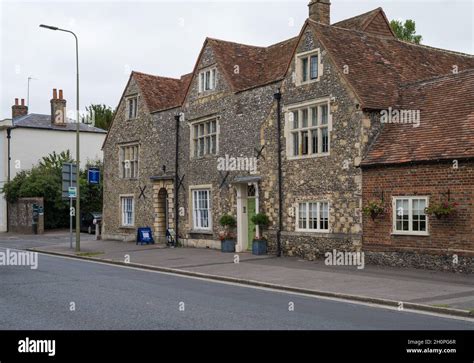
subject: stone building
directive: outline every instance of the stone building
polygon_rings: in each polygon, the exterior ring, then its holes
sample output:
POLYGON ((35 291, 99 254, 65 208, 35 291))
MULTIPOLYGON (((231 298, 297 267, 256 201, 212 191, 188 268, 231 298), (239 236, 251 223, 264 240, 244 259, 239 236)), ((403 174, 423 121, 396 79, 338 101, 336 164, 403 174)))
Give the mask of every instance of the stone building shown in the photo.
MULTIPOLYGON (((473 56, 404 42, 395 38, 382 8, 330 25, 330 4, 328 0, 312 0, 309 5, 309 16, 298 36, 268 47, 258 47, 207 38, 191 73, 178 80, 132 72, 104 146, 105 169, 104 190, 104 237, 134 240, 137 226, 152 226, 158 239, 164 241, 166 228, 177 229, 181 245, 218 248, 219 217, 228 212, 237 218, 237 251, 248 250, 255 231, 249 217, 260 211, 265 212, 271 220, 267 235, 271 252, 300 256, 313 260, 332 250, 360 250, 366 243, 380 246, 375 235, 372 240, 365 238, 364 229, 367 222, 362 212, 371 190, 365 188, 365 160, 370 160, 386 132, 397 133, 396 129, 381 122, 382 110, 401 108, 400 100, 409 89, 407 84, 445 75, 474 68, 473 56)), ((373 261, 391 263, 377 254, 384 250, 373 248, 373 261)), ((474 251, 472 239, 461 237, 466 242, 462 248, 474 251)), ((471 104, 463 109, 473 113, 471 104)))

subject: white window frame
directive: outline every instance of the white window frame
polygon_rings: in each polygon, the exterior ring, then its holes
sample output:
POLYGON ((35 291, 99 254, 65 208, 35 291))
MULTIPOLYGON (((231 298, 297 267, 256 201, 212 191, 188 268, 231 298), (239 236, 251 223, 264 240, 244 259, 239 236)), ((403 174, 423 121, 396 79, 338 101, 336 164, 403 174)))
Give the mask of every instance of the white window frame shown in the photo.
POLYGON ((119 198, 120 202, 121 222, 121 227, 133 227, 135 224, 135 199, 133 194, 128 194, 124 195, 120 195, 119 198), (126 200, 131 200, 131 211, 127 212, 124 210, 125 206, 126 200), (131 223, 126 223, 126 213, 128 213, 131 212, 131 223))
POLYGON ((211 67, 213 68, 208 68, 203 70, 199 72, 198 81, 198 85, 199 93, 201 93, 215 90, 217 85, 217 68, 215 67, 211 67))
POLYGON ((190 188, 192 211, 191 215, 192 221, 192 227, 193 231, 212 231, 212 189, 208 187, 204 186, 195 186, 190 188), (201 192, 207 193, 207 226, 203 226, 201 222, 200 214, 195 214, 199 212, 197 211, 205 210, 200 208, 196 203, 196 197, 201 192))
POLYGON ((331 205, 328 200, 312 200, 308 201, 299 201, 296 205, 296 212, 295 210, 296 217, 295 230, 299 232, 305 232, 326 233, 330 233, 330 227, 331 229, 330 223, 331 205), (316 204, 317 206, 316 213, 317 211, 316 222, 318 227, 317 229, 309 228, 309 216, 310 218, 309 209, 309 204, 316 204), (320 207, 322 203, 326 203, 328 212, 327 216, 328 222, 328 229, 320 229, 321 216, 321 212, 320 207), (306 228, 300 228, 300 205, 303 204, 306 206, 306 228))
POLYGON ((133 120, 137 118, 138 114, 138 95, 134 95, 136 96, 130 96, 126 98, 126 119, 129 120, 133 120), (132 102, 132 106, 131 107, 130 102, 132 102))
POLYGON ((284 108, 285 118, 286 155, 289 160, 329 156, 331 151, 332 118, 329 98, 320 100, 302 103, 284 108), (307 154, 302 154, 302 136, 305 131, 308 135, 307 154), (317 131, 318 149, 316 153, 312 152, 313 145, 312 134, 313 130, 317 131), (327 151, 323 152, 322 143, 322 137, 323 129, 327 129, 327 151), (298 133, 299 153, 295 156, 294 134, 298 133), (325 124, 322 123, 323 116, 322 107, 327 106, 327 119, 325 124), (308 115, 307 121, 307 125, 303 128, 303 110, 307 110, 308 115), (313 126, 313 108, 317 108, 317 124, 313 126), (296 118, 294 113, 298 113, 298 128, 294 128, 296 118))
POLYGON ((323 69, 323 65, 321 59, 321 52, 319 48, 301 53, 295 55, 295 66, 296 84, 297 86, 304 85, 316 82, 320 80, 323 69), (317 78, 311 78, 311 57, 317 56, 317 78), (306 72, 307 76, 307 80, 303 80, 303 61, 307 58, 306 72))
POLYGON ((214 156, 218 155, 219 151, 219 117, 213 117, 194 121, 190 125, 190 159, 197 159, 205 157, 209 155, 214 156), (204 147, 204 151, 201 155, 200 150, 200 143, 203 139, 204 147), (201 134, 201 126, 199 125, 204 125, 204 134, 201 134), (215 125, 214 129, 210 129, 213 121, 215 125), (196 135, 196 126, 198 129, 198 135, 196 135), (212 152, 212 147, 214 144, 214 152, 212 152), (209 148, 210 152, 207 152, 209 148))
POLYGON ((139 176, 139 159, 140 147, 138 143, 131 144, 127 144, 119 145, 119 165, 120 179, 137 179, 139 176), (132 149, 136 149, 136 153, 132 151, 132 156, 134 155, 137 157, 132 159, 128 158, 125 158, 126 154, 130 155, 130 151, 126 151, 132 149), (128 169, 126 165, 127 160, 128 162, 128 169))
POLYGON ((426 219, 426 231, 413 231, 413 200, 425 200, 425 208, 429 207, 429 196, 392 196, 392 235, 410 235, 429 236, 429 216, 425 213, 426 219), (409 229, 408 231, 398 230, 396 228, 396 221, 398 212, 396 208, 396 202, 399 200, 408 200, 409 204, 408 211, 408 221, 409 229))

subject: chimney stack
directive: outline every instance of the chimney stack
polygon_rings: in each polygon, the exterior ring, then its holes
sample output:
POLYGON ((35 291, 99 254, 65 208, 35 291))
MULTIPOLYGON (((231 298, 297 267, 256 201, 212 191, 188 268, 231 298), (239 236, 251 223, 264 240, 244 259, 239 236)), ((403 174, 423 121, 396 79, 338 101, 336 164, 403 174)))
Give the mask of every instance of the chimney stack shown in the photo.
POLYGON ((53 89, 53 97, 50 102, 51 102, 51 120, 52 124, 58 126, 62 126, 66 125, 66 100, 63 99, 63 90, 59 89, 59 97, 58 99, 57 89, 53 89))
POLYGON ((309 8, 309 18, 314 21, 319 22, 326 25, 330 25, 330 4, 331 6, 330 0, 311 0, 308 6, 309 8))
POLYGON ((25 106, 25 100, 23 99, 21 99, 21 104, 19 104, 19 99, 17 98, 15 98, 15 103, 12 107, 12 119, 15 119, 19 117, 24 116, 28 114, 28 108, 29 107, 25 106))

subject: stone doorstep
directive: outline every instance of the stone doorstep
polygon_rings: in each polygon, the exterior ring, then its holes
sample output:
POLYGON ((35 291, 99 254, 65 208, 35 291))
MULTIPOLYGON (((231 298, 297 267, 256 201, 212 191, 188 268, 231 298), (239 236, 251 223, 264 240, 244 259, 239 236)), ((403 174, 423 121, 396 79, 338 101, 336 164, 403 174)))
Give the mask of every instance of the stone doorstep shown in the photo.
MULTIPOLYGON (((400 302, 393 300, 340 293, 307 289, 276 284, 254 280, 249 280, 225 276, 215 275, 174 268, 162 267, 150 265, 131 263, 107 259, 92 257, 78 256, 74 254, 70 254, 45 250, 29 248, 27 250, 45 254, 60 256, 64 256, 77 259, 88 260, 115 265, 131 267, 180 275, 234 283, 244 285, 263 287, 287 292, 300 293, 316 296, 334 298, 350 301, 362 302, 398 308, 400 302)), ((411 310, 421 311, 468 318, 474 322, 474 312, 465 310, 421 304, 417 303, 403 302, 403 308, 411 310)))

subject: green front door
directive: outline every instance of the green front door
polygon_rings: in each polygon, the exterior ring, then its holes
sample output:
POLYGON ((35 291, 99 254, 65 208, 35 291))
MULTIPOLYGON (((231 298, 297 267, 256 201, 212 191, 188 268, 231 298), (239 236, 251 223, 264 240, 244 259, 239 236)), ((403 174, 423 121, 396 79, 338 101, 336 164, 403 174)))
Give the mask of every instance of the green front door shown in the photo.
POLYGON ((248 197, 247 201, 248 219, 248 250, 252 250, 252 242, 254 238, 255 234, 255 226, 251 219, 256 213, 256 201, 255 197, 248 197))

